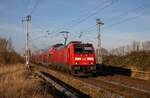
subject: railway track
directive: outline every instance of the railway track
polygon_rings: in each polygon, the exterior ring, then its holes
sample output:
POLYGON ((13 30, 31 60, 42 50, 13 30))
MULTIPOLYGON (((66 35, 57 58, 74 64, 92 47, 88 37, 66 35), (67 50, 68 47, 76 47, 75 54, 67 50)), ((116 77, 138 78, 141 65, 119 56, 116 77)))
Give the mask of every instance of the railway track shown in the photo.
POLYGON ((124 80, 127 80, 125 81, 123 83, 120 79, 120 82, 117 78, 116 81, 114 78, 106 77, 98 77, 82 78, 70 76, 70 75, 58 72, 51 71, 51 69, 46 69, 48 68, 44 69, 47 73, 52 74, 52 76, 55 76, 60 79, 65 83, 70 85, 75 88, 78 89, 84 93, 91 96, 91 97, 95 97, 94 92, 91 93, 91 91, 89 92, 82 89, 84 88, 85 89, 89 89, 90 91, 90 89, 95 90, 95 92, 99 93, 104 92, 108 94, 109 92, 109 97, 116 96, 118 96, 116 95, 121 96, 117 98, 123 98, 127 97, 132 98, 149 98, 150 96, 150 90, 149 92, 150 87, 144 87, 142 86, 144 82, 141 82, 137 84, 141 86, 134 85, 133 83, 127 82, 125 82, 128 81, 134 81, 130 78, 124 80), (77 86, 72 83, 72 81, 76 82, 76 84, 80 84, 79 83, 81 84, 77 86), (67 77, 69 80, 70 81, 66 81, 67 77), (83 86, 82 88, 82 85, 85 85, 83 86), (57 76, 56 74, 57 72, 57 76), (84 86, 86 86, 85 88, 84 86))
POLYGON ((133 85, 127 84, 123 84, 119 82, 113 81, 109 79, 92 78, 91 78, 87 78, 89 79, 79 79, 87 83, 94 85, 98 87, 100 87, 109 91, 112 92, 116 93, 120 95, 132 98, 136 98, 138 95, 138 98, 149 98, 150 96, 150 91, 146 89, 142 89, 137 87, 133 85))
POLYGON ((127 88, 131 88, 137 90, 147 93, 149 93, 150 95, 150 81, 143 80, 135 78, 133 78, 126 76, 117 75, 113 75, 113 76, 102 77, 102 76, 97 77, 96 79, 107 82, 107 83, 111 83, 116 85, 120 85, 127 88))
POLYGON ((131 86, 127 84, 121 84, 120 82, 116 82, 111 80, 111 81, 107 79, 94 78, 90 78, 86 79, 79 78, 79 80, 80 80, 87 83, 95 86, 98 87, 102 88, 109 91, 117 94, 123 96, 133 98, 149 98, 150 96, 150 91, 146 90, 147 89, 143 89, 133 86, 131 86))
POLYGON ((150 94, 150 90, 148 88, 148 90, 141 88, 140 88, 135 85, 128 84, 125 82, 119 82, 109 79, 97 78, 97 80, 103 81, 107 83, 114 84, 112 85, 117 85, 127 88, 132 89, 146 93, 150 94))
POLYGON ((83 97, 90 98, 88 95, 84 94, 76 89, 70 86, 58 79, 51 75, 44 72, 36 71, 34 71, 34 75, 35 74, 42 78, 52 85, 53 86, 61 93, 65 96, 67 97, 65 98, 78 98, 83 97))

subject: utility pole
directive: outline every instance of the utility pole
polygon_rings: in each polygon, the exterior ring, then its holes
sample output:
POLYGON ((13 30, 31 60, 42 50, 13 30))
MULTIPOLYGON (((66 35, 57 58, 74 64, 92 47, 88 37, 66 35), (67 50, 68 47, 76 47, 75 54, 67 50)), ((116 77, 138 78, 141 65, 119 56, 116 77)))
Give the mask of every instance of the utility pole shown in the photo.
POLYGON ((25 52, 26 58, 26 64, 27 68, 31 67, 29 65, 29 59, 30 53, 29 40, 29 23, 31 20, 31 16, 29 14, 24 21, 23 19, 22 21, 24 22, 25 21, 26 23, 26 48, 25 52))
POLYGON ((97 63, 101 65, 102 63, 102 53, 101 40, 100 27, 102 25, 104 25, 104 23, 101 23, 103 22, 99 19, 96 19, 96 21, 98 28, 98 37, 97 35, 98 41, 97 54, 97 63))

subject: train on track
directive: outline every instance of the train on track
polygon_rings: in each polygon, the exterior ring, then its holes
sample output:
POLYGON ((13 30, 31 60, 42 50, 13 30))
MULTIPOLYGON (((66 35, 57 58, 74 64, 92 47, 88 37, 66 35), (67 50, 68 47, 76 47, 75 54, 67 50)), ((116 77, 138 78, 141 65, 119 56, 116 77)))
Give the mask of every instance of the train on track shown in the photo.
POLYGON ((60 44, 59 44, 51 46, 46 49, 41 50, 37 53, 33 54, 30 56, 30 60, 31 62, 45 65, 53 67, 58 69, 62 69, 66 71, 70 72, 74 75, 84 76, 85 75, 91 75, 95 73, 96 73, 96 66, 95 53, 93 45, 90 43, 83 43, 79 41, 73 41, 66 45, 60 44))

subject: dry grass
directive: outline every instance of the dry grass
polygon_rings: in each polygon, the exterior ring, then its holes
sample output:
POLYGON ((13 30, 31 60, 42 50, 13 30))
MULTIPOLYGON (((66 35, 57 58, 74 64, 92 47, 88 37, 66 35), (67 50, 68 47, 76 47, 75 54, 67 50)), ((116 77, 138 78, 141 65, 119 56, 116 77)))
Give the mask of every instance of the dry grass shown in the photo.
POLYGON ((23 64, 16 64, 18 65, 4 66, 0 66, 0 98, 6 97, 7 98, 14 98, 18 97, 29 98, 42 98, 49 97, 51 98, 52 96, 52 95, 47 93, 46 88, 46 86, 44 86, 44 81, 41 79, 32 75, 31 72, 27 71, 27 70, 23 64))
POLYGON ((11 38, 7 39, 3 38, 0 37, 0 66, 3 64, 11 64, 24 63, 24 58, 14 50, 14 47, 12 46, 12 42, 11 38))
POLYGON ((131 52, 130 54, 123 56, 103 56, 103 61, 104 65, 108 65, 122 67, 126 67, 135 66, 138 70, 145 71, 150 71, 150 51, 138 51, 136 52, 131 52))
POLYGON ((125 98, 117 94, 106 90, 100 87, 90 84, 88 82, 84 82, 88 80, 84 80, 84 77, 82 81, 82 77, 80 81, 79 77, 78 79, 68 74, 61 72, 55 70, 55 71, 51 69, 47 69, 47 68, 40 66, 42 67, 37 67, 37 70, 39 70, 46 73, 51 75, 58 79, 59 79, 63 82, 69 85, 85 94, 86 94, 86 95, 82 97, 84 98, 88 97, 86 96, 87 94, 89 97, 96 98, 125 98))

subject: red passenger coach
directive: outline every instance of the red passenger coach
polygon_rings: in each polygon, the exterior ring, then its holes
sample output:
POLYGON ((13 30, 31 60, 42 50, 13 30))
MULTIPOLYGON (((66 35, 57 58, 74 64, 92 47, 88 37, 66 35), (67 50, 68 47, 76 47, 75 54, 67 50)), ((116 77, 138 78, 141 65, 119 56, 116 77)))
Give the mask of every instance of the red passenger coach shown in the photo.
POLYGON ((43 54, 42 50, 40 50, 38 56, 38 63, 41 63, 43 58, 43 54))

